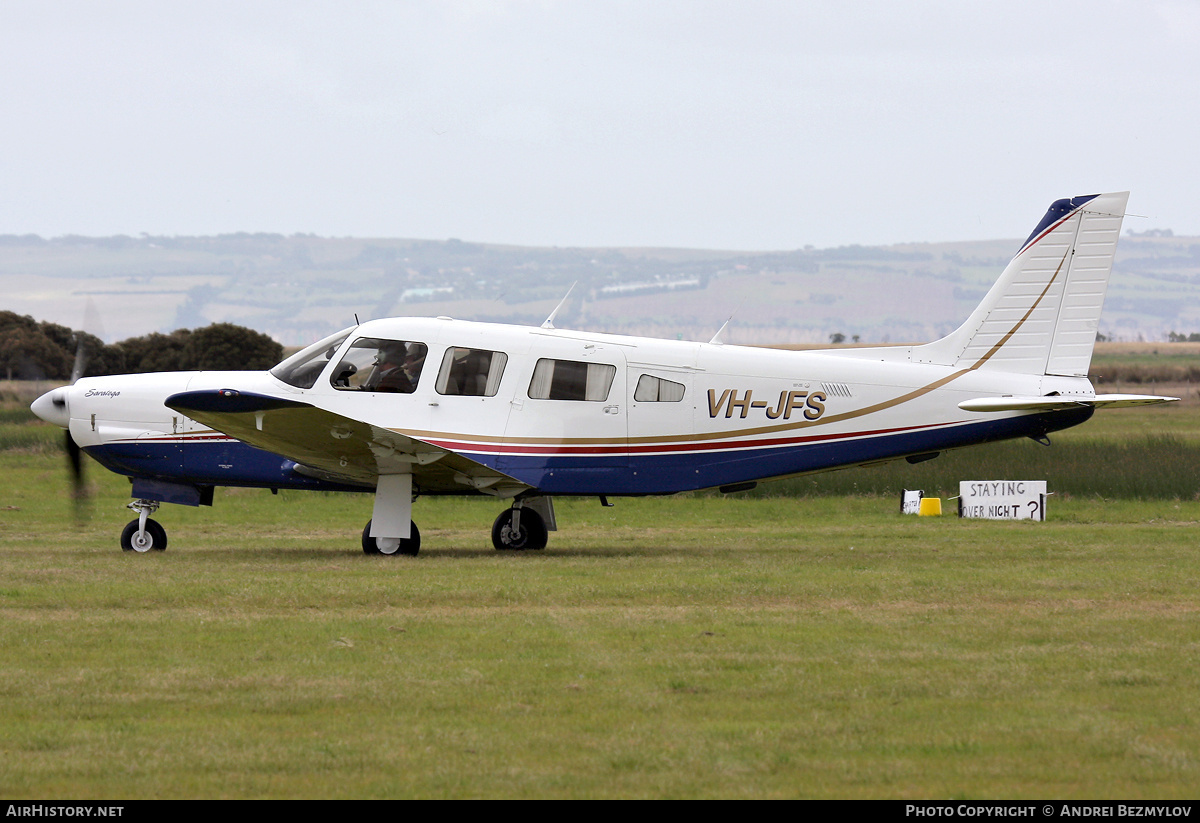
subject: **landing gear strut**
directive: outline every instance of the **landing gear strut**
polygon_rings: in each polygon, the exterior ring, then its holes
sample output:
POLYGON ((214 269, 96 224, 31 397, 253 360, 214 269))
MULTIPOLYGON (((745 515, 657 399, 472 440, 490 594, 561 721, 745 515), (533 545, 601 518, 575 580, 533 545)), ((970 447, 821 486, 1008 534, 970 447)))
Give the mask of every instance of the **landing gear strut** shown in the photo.
POLYGON ((129 503, 127 507, 138 513, 138 518, 127 524, 122 532, 120 540, 122 550, 142 553, 150 551, 164 551, 167 547, 167 536, 164 528, 156 521, 149 518, 149 514, 153 513, 160 506, 158 501, 139 499, 129 503))
POLYGON ((547 527, 541 515, 531 507, 516 505, 498 515, 493 525, 492 538, 494 547, 498 550, 540 550, 546 547, 548 539, 547 527))

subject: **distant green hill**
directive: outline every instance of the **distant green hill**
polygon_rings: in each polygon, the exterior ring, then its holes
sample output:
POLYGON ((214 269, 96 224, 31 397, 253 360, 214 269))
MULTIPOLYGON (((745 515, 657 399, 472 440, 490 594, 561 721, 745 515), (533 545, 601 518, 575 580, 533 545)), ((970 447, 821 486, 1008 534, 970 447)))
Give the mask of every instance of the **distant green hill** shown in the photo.
MULTIPOLYGON (((449 241, 331 238, 304 235, 238 234, 212 237, 69 237, 0 236, 0 308, 96 333, 109 340, 229 321, 264 332, 288 346, 303 343, 356 321, 391 315, 447 315, 461 318, 539 324, 575 282, 579 282, 570 305, 558 315, 555 325, 610 332, 706 340, 733 314, 725 340, 734 343, 822 343, 835 334, 865 342, 925 341, 947 333, 967 316, 1019 246, 1019 239, 762 252, 667 249, 524 248, 449 241)), ((1123 236, 1100 331, 1115 340, 1166 340, 1168 333, 1200 333, 1200 239, 1174 236, 1123 236)))

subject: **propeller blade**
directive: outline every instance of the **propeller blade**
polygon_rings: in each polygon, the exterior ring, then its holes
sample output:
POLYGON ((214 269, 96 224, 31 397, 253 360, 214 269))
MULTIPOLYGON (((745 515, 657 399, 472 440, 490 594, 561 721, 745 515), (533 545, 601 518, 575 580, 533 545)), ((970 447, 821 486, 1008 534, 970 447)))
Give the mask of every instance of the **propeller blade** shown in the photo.
POLYGON ((65 433, 65 447, 71 472, 72 496, 74 501, 77 520, 81 520, 87 514, 88 491, 83 469, 83 454, 81 449, 72 437, 68 429, 65 433))
POLYGON ((71 386, 84 375, 91 358, 102 352, 104 347, 103 339, 104 334, 99 312, 92 297, 88 295, 85 304, 82 330, 76 333, 77 350, 71 376, 71 386))
POLYGON ((77 336, 77 346, 74 363, 70 379, 71 386, 83 375, 87 365, 88 358, 88 354, 85 336, 79 333, 77 336))

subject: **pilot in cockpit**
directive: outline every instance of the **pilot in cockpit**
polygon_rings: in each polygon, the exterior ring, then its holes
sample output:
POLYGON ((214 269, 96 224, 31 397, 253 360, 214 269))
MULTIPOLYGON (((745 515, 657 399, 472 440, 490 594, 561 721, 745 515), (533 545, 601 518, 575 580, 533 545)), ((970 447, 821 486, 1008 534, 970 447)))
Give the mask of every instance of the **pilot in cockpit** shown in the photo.
POLYGON ((396 341, 387 341, 380 348, 375 358, 375 367, 372 374, 364 386, 365 389, 371 391, 409 393, 414 392, 414 384, 405 366, 409 359, 408 348, 404 342, 396 341))

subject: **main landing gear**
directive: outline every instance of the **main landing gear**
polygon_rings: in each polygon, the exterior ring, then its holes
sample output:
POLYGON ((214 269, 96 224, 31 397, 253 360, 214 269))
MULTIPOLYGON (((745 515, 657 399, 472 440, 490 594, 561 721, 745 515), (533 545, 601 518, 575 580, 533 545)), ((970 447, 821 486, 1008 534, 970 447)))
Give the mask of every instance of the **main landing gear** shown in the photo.
POLYGON ((541 550, 546 547, 548 540, 548 532, 545 522, 539 513, 530 507, 515 506, 499 514, 494 522, 492 530, 492 539, 494 547, 498 550, 541 550))
POLYGON ((122 550, 142 553, 150 551, 164 551, 167 547, 167 536, 164 528, 156 521, 148 517, 160 506, 157 501, 138 499, 126 506, 138 513, 139 517, 126 525, 121 534, 120 542, 122 550))
POLYGON ((368 555, 394 555, 417 556, 420 546, 420 534, 415 522, 410 522, 410 538, 372 537, 370 533, 373 520, 368 520, 362 534, 362 548, 364 553, 368 555))
MULTIPOLYGON (((546 547, 548 540, 548 531, 544 520, 538 512, 528 507, 514 507, 503 512, 496 518, 492 530, 493 545, 498 550, 540 550, 546 547)), ((372 537, 370 533, 372 521, 368 521, 362 532, 362 550, 367 555, 394 555, 417 556, 420 548, 420 534, 415 522, 411 522, 410 538, 372 537)))

